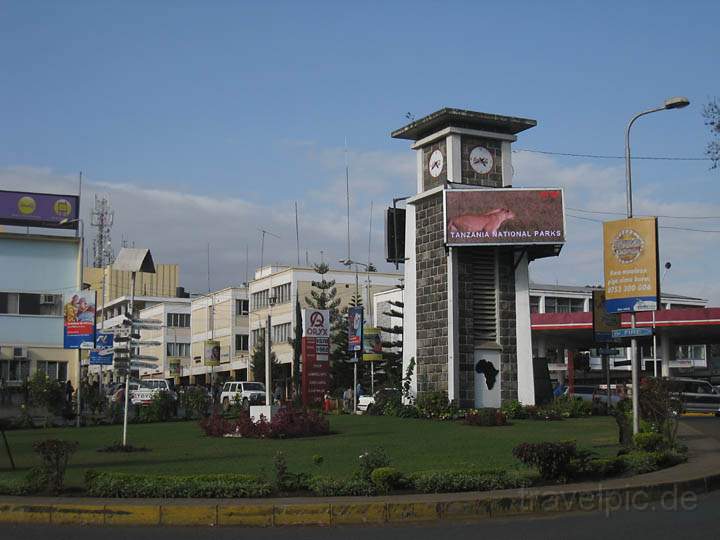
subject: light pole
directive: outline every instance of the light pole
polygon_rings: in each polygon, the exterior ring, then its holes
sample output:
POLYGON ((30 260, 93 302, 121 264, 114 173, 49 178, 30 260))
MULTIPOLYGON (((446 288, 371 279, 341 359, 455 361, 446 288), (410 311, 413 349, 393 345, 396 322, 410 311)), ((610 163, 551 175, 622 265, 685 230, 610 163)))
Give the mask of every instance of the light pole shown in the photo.
MULTIPOLYGON (((689 105, 689 100, 684 97, 673 97, 668 99, 664 102, 663 106, 650 109, 639 113, 633 116, 626 127, 625 136, 626 192, 627 214, 627 218, 633 218, 632 191, 631 160, 630 137, 630 131, 635 121, 641 117, 649 114, 666 110, 683 108, 689 105)), ((639 433, 639 376, 637 346, 637 339, 633 337, 631 343, 632 393, 633 425, 633 434, 639 433)), ((636 319, 635 312, 631 312, 631 327, 636 328, 636 319)))
MULTIPOLYGON (((74 223, 79 223, 80 227, 79 229, 80 239, 79 247, 80 251, 79 287, 82 291, 84 278, 84 222, 82 218, 75 218, 71 219, 65 218, 59 222, 60 225, 64 225, 74 223)), ((76 425, 79 428, 81 424, 81 395, 82 373, 82 354, 80 349, 78 349, 78 375, 77 398, 76 425)))

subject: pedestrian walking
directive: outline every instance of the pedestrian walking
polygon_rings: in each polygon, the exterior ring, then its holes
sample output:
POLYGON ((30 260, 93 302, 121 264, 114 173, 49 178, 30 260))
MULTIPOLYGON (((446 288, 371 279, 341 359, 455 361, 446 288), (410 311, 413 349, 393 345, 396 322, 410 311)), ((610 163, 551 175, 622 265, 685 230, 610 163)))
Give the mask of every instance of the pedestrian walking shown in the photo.
POLYGON ((352 388, 348 387, 343 393, 343 410, 348 413, 352 410, 353 393, 352 388))
POLYGON ((73 397, 74 389, 70 380, 66 380, 65 391, 65 398, 68 403, 72 402, 73 397))

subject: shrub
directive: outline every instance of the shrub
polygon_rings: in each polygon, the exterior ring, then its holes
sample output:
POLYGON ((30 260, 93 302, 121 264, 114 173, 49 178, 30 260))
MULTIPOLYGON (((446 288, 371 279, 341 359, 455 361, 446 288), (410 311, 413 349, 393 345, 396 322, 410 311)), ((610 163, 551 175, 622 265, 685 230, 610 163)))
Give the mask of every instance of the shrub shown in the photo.
POLYGON ((536 467, 544 480, 557 482, 566 480, 571 477, 578 466, 577 460, 583 458, 585 454, 579 452, 575 442, 570 441, 562 442, 523 443, 515 447, 512 452, 514 457, 526 465, 536 467))
POLYGON ((232 421, 222 416, 215 410, 211 416, 200 420, 200 426, 206 435, 215 437, 231 434, 246 438, 293 438, 326 435, 330 434, 329 421, 321 413, 317 411, 284 407, 275 414, 270 423, 263 417, 257 422, 253 421, 247 411, 241 411, 236 420, 232 421))
POLYGON ((37 406, 45 408, 48 414, 56 415, 60 414, 65 404, 64 387, 59 381, 52 380, 42 371, 38 370, 28 381, 28 393, 31 403, 37 406))
POLYGON ((568 396, 561 396, 556 398, 549 408, 565 418, 577 418, 590 416, 592 414, 593 406, 592 401, 586 401, 581 398, 575 398, 568 396))
POLYGON ((501 410, 505 415, 507 419, 524 419, 528 418, 528 413, 524 406, 520 402, 516 400, 512 400, 504 403, 501 408, 501 410))
POLYGON ((537 481, 537 473, 526 471, 491 470, 489 471, 472 471, 464 472, 436 471, 416 473, 409 476, 408 481, 411 487, 422 493, 436 493, 474 491, 485 491, 497 489, 507 489, 529 487, 537 481))
POLYGON ((231 432, 233 428, 233 423, 229 420, 225 418, 216 411, 214 411, 213 414, 200 420, 199 424, 204 433, 208 436, 220 437, 231 432))
POLYGON ((634 434, 633 440, 634 446, 639 450, 649 452, 653 452, 661 450, 667 446, 661 434, 649 432, 634 434))
POLYGON ((633 474, 642 474, 655 471, 660 469, 660 466, 658 462, 658 456, 654 453, 642 451, 632 451, 621 456, 627 470, 633 474))
POLYGON ((66 441, 53 439, 49 439, 44 441, 37 441, 33 443, 33 447, 34 451, 40 454, 42 465, 41 470, 47 482, 47 487, 50 492, 56 494, 61 492, 63 488, 65 472, 69 458, 77 449, 79 444, 75 441, 66 441))
POLYGON ((448 401, 447 393, 442 390, 437 392, 427 392, 419 395, 417 401, 417 408, 421 417, 445 420, 457 418, 459 413, 457 407, 452 403, 448 401))
POLYGON ((610 411, 615 420, 618 428, 618 437, 619 443, 624 447, 631 447, 633 434, 632 423, 632 402, 628 399, 623 399, 610 411))
POLYGON ((476 426, 484 426, 488 427, 493 426, 502 426, 507 425, 507 419, 505 415, 501 410, 492 408, 483 408, 471 411, 466 413, 463 423, 476 426))
POLYGON ((402 476, 394 467, 379 467, 372 471, 370 479, 372 484, 373 484, 379 493, 387 493, 396 487, 402 476))
POLYGON ((678 426, 678 418, 681 411, 681 403, 670 392, 670 387, 668 381, 657 378, 646 378, 640 386, 639 401, 640 417, 651 425, 649 430, 662 434, 663 438, 671 445, 675 443, 678 426))
POLYGON ((47 488, 47 477, 44 471, 39 468, 31 468, 23 480, 0 480, 0 495, 11 495, 18 496, 36 494, 47 488))
POLYGON ((141 420, 148 422, 164 422, 174 417, 176 412, 176 403, 168 391, 159 391, 154 394, 149 405, 141 408, 141 420))
POLYGON ((371 482, 371 478, 372 472, 376 469, 390 466, 390 460, 385 451, 382 447, 376 447, 361 454, 358 459, 359 467, 358 476, 365 482, 371 482))
POLYGON ((207 412, 210 403, 210 399, 205 389, 198 387, 189 387, 182 391, 178 395, 179 407, 183 409, 184 415, 186 419, 195 418, 202 418, 207 412))
POLYGON ((310 479, 307 487, 316 495, 325 497, 336 496, 370 496, 378 494, 377 488, 371 483, 358 478, 346 479, 336 479, 322 476, 318 476, 310 479))
POLYGON ((578 464, 574 476, 596 479, 601 479, 616 476, 623 473, 626 469, 626 464, 621 457, 615 457, 613 458, 598 458, 590 459, 583 463, 578 464))
POLYGON ((271 484, 252 476, 235 474, 178 476, 161 476, 119 473, 88 471, 85 478, 86 490, 89 496, 98 497, 137 498, 248 498, 269 496, 273 491, 271 484))

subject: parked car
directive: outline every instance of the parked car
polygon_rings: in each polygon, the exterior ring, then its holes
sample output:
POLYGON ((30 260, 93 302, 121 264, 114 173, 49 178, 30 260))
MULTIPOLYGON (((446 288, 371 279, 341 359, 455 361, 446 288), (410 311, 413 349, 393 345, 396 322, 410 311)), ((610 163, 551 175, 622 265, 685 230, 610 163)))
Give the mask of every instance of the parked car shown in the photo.
MULTIPOLYGON (((630 397, 625 388, 620 389, 617 385, 611 384, 610 387, 610 401, 611 405, 616 405, 620 400, 630 397)), ((603 403, 607 403, 608 400, 607 395, 607 385, 604 384, 597 387, 593 396, 593 400, 603 403)))
POLYGON ((572 398, 576 398, 581 399, 585 401, 592 401, 594 397, 597 387, 590 385, 575 385, 572 392, 568 391, 566 395, 572 398))
POLYGON ((130 391, 130 400, 133 405, 148 405, 158 393, 162 391, 167 392, 172 399, 177 399, 177 395, 175 393, 170 387, 167 381, 163 379, 148 379, 144 380, 141 380, 137 388, 130 391))
POLYGON ((251 405, 262 405, 265 401, 265 384, 258 382, 242 382, 228 381, 223 386, 220 396, 220 401, 225 410, 229 409, 232 404, 239 402, 245 409, 251 405))
POLYGON ((671 394, 679 399, 682 406, 683 411, 692 412, 715 413, 716 416, 720 416, 720 394, 716 388, 711 385, 708 381, 698 379, 684 378, 668 378, 671 394))

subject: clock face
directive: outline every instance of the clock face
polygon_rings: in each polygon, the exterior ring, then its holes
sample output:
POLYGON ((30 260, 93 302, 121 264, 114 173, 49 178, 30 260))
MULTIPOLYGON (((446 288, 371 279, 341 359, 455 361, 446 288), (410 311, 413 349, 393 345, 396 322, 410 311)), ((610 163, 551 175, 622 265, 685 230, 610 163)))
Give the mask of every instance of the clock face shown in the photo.
POLYGON ((436 150, 432 152, 429 160, 428 169, 430 174, 433 178, 437 178, 441 173, 443 169, 444 163, 444 156, 440 150, 436 150))
POLYGON ((485 148, 481 146, 477 146, 472 149, 469 156, 470 165, 474 171, 480 174, 486 174, 491 171, 493 164, 493 158, 491 153, 485 148))

